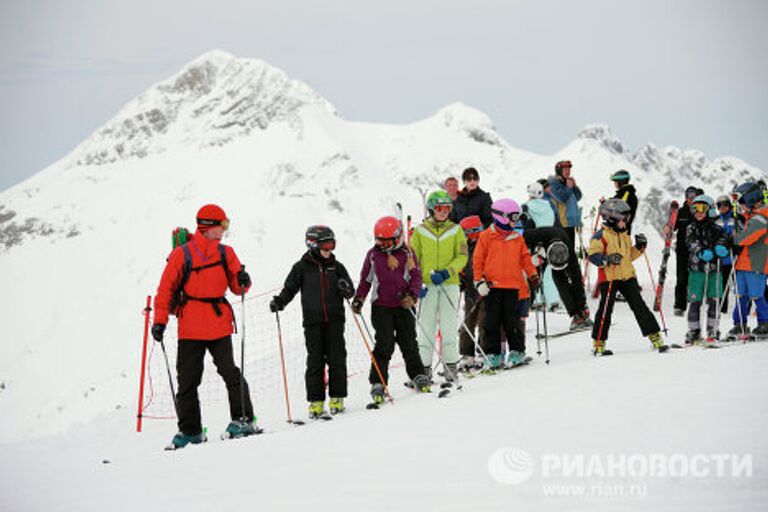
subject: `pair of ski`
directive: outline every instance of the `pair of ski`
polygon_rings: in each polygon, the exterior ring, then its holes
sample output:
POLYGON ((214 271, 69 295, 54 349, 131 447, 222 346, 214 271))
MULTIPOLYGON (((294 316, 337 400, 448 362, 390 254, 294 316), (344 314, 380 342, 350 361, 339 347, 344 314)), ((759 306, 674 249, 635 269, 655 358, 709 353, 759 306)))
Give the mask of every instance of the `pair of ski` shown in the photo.
POLYGON ((591 324, 590 326, 586 326, 581 328, 554 333, 550 333, 546 335, 540 333, 536 335, 536 339, 557 338, 565 336, 576 333, 590 331, 592 328, 591 324))
MULTIPOLYGON (((440 384, 440 391, 436 394, 437 398, 446 398, 450 393, 452 387, 453 389, 453 383, 449 382, 444 382, 440 384)), ((377 410, 386 403, 386 399, 380 403, 375 401, 370 402, 366 405, 366 409, 371 410, 377 410)), ((427 393, 422 392, 415 389, 413 384, 410 380, 406 382, 404 382, 404 386, 416 392, 426 394, 431 394, 431 391, 427 393)))

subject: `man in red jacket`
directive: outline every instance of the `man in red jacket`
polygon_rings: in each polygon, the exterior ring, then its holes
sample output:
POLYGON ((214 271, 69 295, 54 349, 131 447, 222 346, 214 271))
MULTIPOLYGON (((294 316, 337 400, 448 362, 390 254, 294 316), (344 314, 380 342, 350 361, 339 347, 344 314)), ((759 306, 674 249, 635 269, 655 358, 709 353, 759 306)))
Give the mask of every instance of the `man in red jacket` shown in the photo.
POLYGON ((225 297, 227 288, 237 295, 245 294, 251 286, 251 280, 232 248, 220 243, 224 231, 228 228, 229 221, 222 208, 208 203, 197 212, 197 231, 189 242, 174 249, 169 257, 155 297, 155 311, 152 334, 155 341, 162 342, 169 314, 175 314, 178 319, 178 348, 176 365, 178 385, 176 400, 179 432, 172 440, 171 449, 181 448, 190 443, 196 444, 206 441, 202 426, 197 389, 202 379, 206 349, 210 353, 218 372, 226 383, 232 421, 224 434, 228 437, 243 437, 257 432, 248 386, 234 361, 231 337, 234 329, 234 312, 225 297))

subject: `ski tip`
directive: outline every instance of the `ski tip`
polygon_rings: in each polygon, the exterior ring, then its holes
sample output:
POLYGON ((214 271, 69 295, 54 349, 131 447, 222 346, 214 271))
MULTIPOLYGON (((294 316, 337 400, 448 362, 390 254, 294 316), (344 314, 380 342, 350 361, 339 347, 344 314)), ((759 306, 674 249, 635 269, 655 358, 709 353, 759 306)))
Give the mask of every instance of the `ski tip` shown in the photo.
POLYGON ((450 390, 448 389, 442 389, 438 394, 438 398, 443 398, 447 397, 450 393, 450 390))

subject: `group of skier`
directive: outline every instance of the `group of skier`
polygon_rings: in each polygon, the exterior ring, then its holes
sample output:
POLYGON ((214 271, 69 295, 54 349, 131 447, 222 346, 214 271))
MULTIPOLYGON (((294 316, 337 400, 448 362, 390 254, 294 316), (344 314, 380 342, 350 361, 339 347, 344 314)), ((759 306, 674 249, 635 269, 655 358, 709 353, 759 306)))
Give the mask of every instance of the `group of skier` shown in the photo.
MULTIPOLYGON (((388 394, 389 364, 396 344, 403 355, 410 387, 419 392, 430 392, 434 382, 433 367, 439 368, 446 387, 458 384, 459 374, 479 369, 485 373, 526 364, 526 321, 531 306, 545 308, 561 300, 571 319, 571 330, 592 329, 593 353, 600 356, 611 355, 606 346, 616 294, 620 291, 655 350, 666 351, 656 319, 643 300, 632 261, 644 255, 648 239, 642 234, 630 235, 638 201, 627 170, 612 174, 617 195, 600 203, 601 226, 584 249, 589 263, 599 268, 600 303, 591 321, 575 243, 581 235, 580 190, 571 174, 571 161, 557 162, 554 175, 528 185, 528 200, 522 205, 510 198, 495 200, 479 187, 479 171, 470 167, 462 172, 463 189, 454 177, 427 197, 428 216, 410 232, 396 216, 383 216, 373 225, 374 244, 365 255, 357 289, 344 265, 335 258, 336 238, 330 226, 310 226, 305 233, 307 250, 289 272, 282 289, 268 304, 277 316, 300 291, 307 356, 305 380, 310 418, 328 418, 345 410, 347 383, 345 338, 345 301, 361 321, 364 302, 369 299, 375 339, 369 376, 373 408, 383 403, 388 394), (464 318, 456 317, 463 293, 464 318), (326 412, 326 368, 330 415, 326 412)), ((236 438, 258 432, 245 378, 235 364, 232 349, 234 314, 224 296, 227 288, 239 296, 247 293, 252 281, 232 249, 219 241, 230 223, 221 207, 207 204, 198 211, 196 234, 171 252, 156 295, 152 336, 161 343, 169 314, 178 316, 179 335, 177 369, 179 388, 175 399, 179 429, 169 448, 175 449, 204 441, 197 390, 203 373, 203 357, 208 350, 227 386, 231 419, 225 435, 236 438)), ((697 188, 679 214, 676 229, 684 231, 690 274, 688 281, 690 343, 698 340, 700 308, 705 296, 710 303, 707 332, 715 337, 726 275, 736 276, 738 328, 744 336, 751 301, 756 301, 759 325, 754 334, 768 329, 768 305, 762 295, 765 291, 768 211, 764 202, 764 186, 748 182, 735 189, 744 217, 723 218, 724 211, 697 188), (694 212, 686 227, 684 211, 694 212), (744 249, 736 256, 733 247, 744 249)))

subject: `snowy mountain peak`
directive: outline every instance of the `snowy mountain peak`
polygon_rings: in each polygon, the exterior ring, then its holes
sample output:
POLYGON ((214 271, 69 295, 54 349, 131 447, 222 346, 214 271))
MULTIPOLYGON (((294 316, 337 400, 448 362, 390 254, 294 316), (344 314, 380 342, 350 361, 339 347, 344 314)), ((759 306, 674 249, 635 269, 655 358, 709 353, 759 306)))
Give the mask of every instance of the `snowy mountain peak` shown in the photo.
POLYGON ((336 114, 335 107, 304 83, 291 79, 282 71, 261 60, 239 58, 218 49, 203 54, 186 65, 175 75, 151 88, 128 104, 111 120, 75 149, 68 159, 67 166, 86 165, 97 165, 162 153, 174 146, 190 146, 199 148, 223 145, 249 133, 255 129, 265 129, 275 122, 290 120, 295 124, 298 111, 306 105, 317 105, 332 114, 336 114))
POLYGON ((577 135, 577 139, 589 140, 593 140, 614 154, 622 154, 625 152, 625 148, 622 142, 616 137, 608 126, 604 124, 589 124, 582 129, 577 135))
POLYGON ((455 102, 442 108, 436 113, 434 117, 447 128, 457 130, 466 134, 476 141, 493 145, 502 145, 502 141, 497 133, 494 125, 489 116, 477 109, 468 106, 460 102, 455 102))

